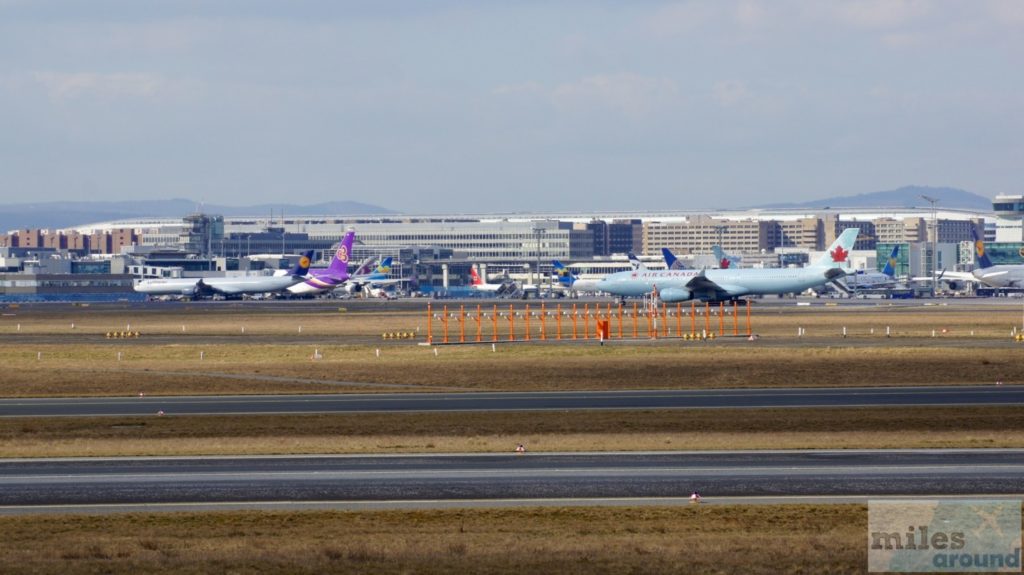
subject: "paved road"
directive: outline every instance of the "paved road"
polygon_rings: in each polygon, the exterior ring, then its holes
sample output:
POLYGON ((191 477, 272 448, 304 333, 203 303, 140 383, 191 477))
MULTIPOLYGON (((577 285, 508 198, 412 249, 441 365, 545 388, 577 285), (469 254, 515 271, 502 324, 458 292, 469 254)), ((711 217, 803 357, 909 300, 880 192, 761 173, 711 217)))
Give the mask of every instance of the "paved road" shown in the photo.
POLYGON ((1024 450, 894 450, 622 453, 372 456, 153 458, 0 460, 0 512, 25 512, 37 507, 70 509, 78 505, 189 504, 243 503, 255 506, 285 502, 404 502, 486 500, 521 502, 602 498, 681 498, 697 491, 707 498, 726 497, 936 495, 1019 495, 1024 492, 1024 450))
POLYGON ((916 406, 929 405, 1024 405, 1024 386, 1013 385, 965 386, 753 389, 620 391, 487 393, 401 393, 322 395, 135 397, 0 399, 0 417, 85 416, 110 416, 151 415, 161 411, 168 415, 284 414, 321 413, 478 411, 622 409, 755 408, 790 407, 916 406))

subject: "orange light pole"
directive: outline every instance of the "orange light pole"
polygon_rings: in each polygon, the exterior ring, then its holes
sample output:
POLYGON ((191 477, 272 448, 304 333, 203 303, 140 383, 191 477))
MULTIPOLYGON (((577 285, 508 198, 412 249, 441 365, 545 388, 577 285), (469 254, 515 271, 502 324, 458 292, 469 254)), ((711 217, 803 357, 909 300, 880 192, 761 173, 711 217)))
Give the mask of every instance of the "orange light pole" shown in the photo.
POLYGON ((524 340, 527 341, 531 340, 530 327, 530 311, 529 304, 525 304, 525 333, 524 340))
POLYGON ((696 335, 696 317, 695 312, 696 314, 695 302, 691 300, 690 320, 691 318, 691 336, 696 335))
POLYGON ((442 321, 444 333, 443 342, 445 344, 449 343, 448 332, 448 316, 447 305, 443 305, 443 314, 442 321))
POLYGON ((734 336, 739 336, 738 325, 738 301, 734 300, 733 303, 733 310, 734 336))
POLYGON ((493 308, 492 321, 492 341, 497 342, 499 338, 498 333, 498 316, 497 305, 495 304, 493 308))
POLYGON ((655 340, 657 336, 654 325, 654 315, 651 308, 654 306, 645 305, 648 328, 647 333, 648 337, 655 340))
POLYGON ((561 305, 560 303, 556 305, 556 328, 557 330, 556 339, 560 341, 562 338, 562 314, 561 305))
POLYGON ((618 307, 618 335, 619 339, 623 339, 623 305, 620 303, 618 307))
POLYGON ((433 318, 432 311, 432 307, 429 302, 427 305, 427 343, 432 345, 432 322, 433 318))
POLYGON ((663 336, 668 338, 669 332, 668 320, 667 309, 667 304, 663 303, 661 312, 663 320, 663 336))
POLYGON ((676 316, 676 336, 681 338, 682 334, 682 324, 681 307, 681 303, 677 302, 676 311, 675 310, 676 316))
POLYGON ((575 340, 577 339, 577 304, 574 303, 572 313, 572 339, 575 340))
POLYGON ((512 304, 509 304, 509 313, 508 317, 509 323, 509 341, 515 341, 514 322, 514 310, 512 304))
POLYGON ((585 304, 584 309, 583 324, 584 322, 583 339, 589 339, 589 304, 585 304))
POLYGON ((747 335, 748 337, 752 335, 751 320, 751 308, 750 301, 748 298, 746 301, 746 305, 747 335))
POLYGON ((718 313, 719 315, 719 328, 718 332, 721 336, 724 332, 724 302, 720 302, 720 305, 718 313))
POLYGON ((710 322, 710 306, 708 302, 705 302, 705 335, 711 331, 710 322))
POLYGON ((460 334, 460 343, 465 343, 465 318, 464 305, 460 305, 459 311, 459 315, 458 319, 460 334))
POLYGON ((540 339, 546 341, 546 316, 545 303, 542 301, 540 314, 541 328, 540 339))
POLYGON ((482 307, 478 303, 477 307, 476 324, 477 329, 476 340, 478 342, 482 342, 482 307))
POLYGON ((638 307, 636 301, 633 304, 632 316, 633 322, 633 338, 636 339, 638 338, 638 307))

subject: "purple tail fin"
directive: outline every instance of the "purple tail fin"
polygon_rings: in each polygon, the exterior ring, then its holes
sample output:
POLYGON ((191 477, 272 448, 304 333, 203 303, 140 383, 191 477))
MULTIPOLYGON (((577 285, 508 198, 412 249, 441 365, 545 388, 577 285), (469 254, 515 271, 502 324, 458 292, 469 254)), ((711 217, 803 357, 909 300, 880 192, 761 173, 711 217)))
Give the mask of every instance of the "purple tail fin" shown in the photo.
POLYGON ((355 232, 350 230, 345 235, 329 265, 328 269, 328 273, 332 276, 340 278, 346 278, 348 274, 348 265, 352 252, 352 248, 355 232))

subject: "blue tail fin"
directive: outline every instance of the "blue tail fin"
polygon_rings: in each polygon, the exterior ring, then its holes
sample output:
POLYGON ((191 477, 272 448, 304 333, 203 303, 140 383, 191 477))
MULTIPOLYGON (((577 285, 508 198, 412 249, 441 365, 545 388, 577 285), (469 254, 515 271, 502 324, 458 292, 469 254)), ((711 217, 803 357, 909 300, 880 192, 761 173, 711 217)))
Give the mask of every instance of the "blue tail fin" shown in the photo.
POLYGON ((674 269, 684 269, 684 266, 680 260, 675 256, 669 248, 663 246, 662 253, 666 263, 667 269, 673 270, 674 269))
POLYGON ((897 261, 899 249, 899 244, 896 244, 893 248, 882 270, 882 273, 890 277, 895 277, 895 269, 898 262, 897 261))
POLYGON ((557 277, 559 284, 570 288, 576 279, 576 276, 558 260, 552 260, 553 274, 557 277))
POLYGON ((288 275, 299 276, 307 275, 314 252, 313 250, 308 250, 302 254, 295 266, 288 270, 288 275))
POLYGON ((375 268, 374 273, 378 274, 382 274, 386 275, 390 273, 393 260, 392 256, 388 256, 381 261, 379 265, 375 268))
POLYGON ((331 276, 343 278, 348 276, 348 266, 351 255, 355 232, 350 229, 343 238, 328 268, 328 272, 331 276))
POLYGON ((646 269, 645 265, 631 250, 628 254, 628 259, 633 270, 646 269))
POLYGON ((971 230, 971 235, 974 242, 976 259, 980 270, 994 266, 986 253, 984 243, 977 235, 976 231, 973 227, 971 230))

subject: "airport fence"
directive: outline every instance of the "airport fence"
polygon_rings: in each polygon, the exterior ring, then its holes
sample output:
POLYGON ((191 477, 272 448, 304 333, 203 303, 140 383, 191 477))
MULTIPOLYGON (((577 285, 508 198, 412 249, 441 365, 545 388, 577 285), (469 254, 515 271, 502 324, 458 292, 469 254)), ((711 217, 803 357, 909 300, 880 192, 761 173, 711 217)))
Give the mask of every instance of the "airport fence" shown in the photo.
POLYGON ((427 305, 427 344, 457 344, 511 342, 592 341, 674 338, 686 340, 702 340, 725 336, 752 336, 750 301, 712 304, 692 302, 688 305, 677 303, 673 305, 648 301, 631 305, 595 303, 547 306, 544 302, 532 308, 529 304, 517 309, 514 305, 427 305))

